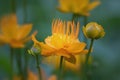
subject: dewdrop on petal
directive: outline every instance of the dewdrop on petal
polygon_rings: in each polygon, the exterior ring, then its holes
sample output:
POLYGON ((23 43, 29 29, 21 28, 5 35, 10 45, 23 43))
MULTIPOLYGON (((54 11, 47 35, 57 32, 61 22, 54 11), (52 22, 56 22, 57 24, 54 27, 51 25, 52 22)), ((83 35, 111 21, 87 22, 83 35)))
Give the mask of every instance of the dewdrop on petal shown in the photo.
POLYGON ((83 32, 86 37, 92 39, 98 39, 104 37, 105 33, 103 27, 95 22, 91 22, 87 24, 86 27, 83 27, 83 32))

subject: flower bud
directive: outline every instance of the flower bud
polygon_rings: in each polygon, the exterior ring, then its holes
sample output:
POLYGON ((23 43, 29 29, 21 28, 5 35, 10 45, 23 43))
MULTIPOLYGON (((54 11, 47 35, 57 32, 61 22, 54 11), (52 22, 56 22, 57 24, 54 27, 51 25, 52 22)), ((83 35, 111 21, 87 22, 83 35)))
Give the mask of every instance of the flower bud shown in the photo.
POLYGON ((28 53, 34 56, 39 54, 41 52, 40 48, 36 45, 34 46, 29 50, 28 49, 28 53))
POLYGON ((86 27, 83 27, 83 32, 86 37, 92 39, 98 39, 104 37, 105 33, 103 27, 95 22, 91 22, 87 24, 86 27))

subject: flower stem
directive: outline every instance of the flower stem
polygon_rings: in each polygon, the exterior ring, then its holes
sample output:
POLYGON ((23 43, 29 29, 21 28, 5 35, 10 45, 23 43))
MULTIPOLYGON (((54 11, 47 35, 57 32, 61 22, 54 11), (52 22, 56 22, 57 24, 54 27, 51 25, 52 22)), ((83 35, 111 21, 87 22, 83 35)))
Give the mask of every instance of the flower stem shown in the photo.
POLYGON ((88 54, 86 55, 85 68, 85 76, 86 76, 85 80, 89 80, 88 79, 87 77, 89 76, 87 76, 88 68, 88 63, 91 51, 92 51, 92 47, 94 42, 94 39, 91 39, 90 48, 89 46, 88 54))
POLYGON ((62 74, 63 70, 62 72, 63 68, 63 58, 65 57, 61 56, 60 58, 60 62, 59 71, 59 80, 62 80, 62 74))
POLYGON ((84 26, 87 24, 88 18, 87 16, 84 16, 84 26))
POLYGON ((10 57, 11 69, 11 80, 12 80, 13 74, 13 56, 14 58, 13 53, 13 49, 14 48, 10 47, 10 57))
POLYGON ((74 13, 72 16, 72 21, 74 21, 76 17, 76 15, 74 13))
POLYGON ((18 69, 20 76, 22 73, 22 68, 21 59, 22 53, 21 55, 21 51, 20 49, 18 54, 17 52, 16 55, 18 57, 16 57, 18 69))
MULTIPOLYGON (((87 24, 88 18, 87 16, 84 16, 84 26, 88 25, 87 24)), ((88 40, 87 39, 83 34, 82 38, 85 43, 88 43, 88 40)), ((88 46, 85 47, 88 48, 88 46)))
POLYGON ((23 23, 26 23, 27 17, 26 4, 27 6, 27 0, 23 0, 23 4, 24 10, 23 8, 24 12, 24 14, 23 12, 24 16, 23 23))
POLYGON ((75 22, 76 25, 79 20, 79 17, 81 17, 76 14, 73 14, 72 17, 72 22, 75 22))
POLYGON ((38 71, 39 80, 42 80, 41 70, 39 64, 39 56, 37 55, 34 57, 36 58, 36 62, 38 71))
POLYGON ((24 79, 26 80, 28 75, 27 75, 28 63, 28 54, 26 53, 27 49, 25 47, 24 59, 24 63, 25 61, 24 66, 24 70, 23 75, 24 73, 24 79))
POLYGON ((16 11, 16 4, 15 0, 11 0, 11 9, 14 14, 16 11))
POLYGON ((85 64, 88 64, 88 61, 90 56, 90 52, 91 52, 94 40, 95 39, 91 39, 91 41, 88 53, 86 56, 86 60, 85 64))

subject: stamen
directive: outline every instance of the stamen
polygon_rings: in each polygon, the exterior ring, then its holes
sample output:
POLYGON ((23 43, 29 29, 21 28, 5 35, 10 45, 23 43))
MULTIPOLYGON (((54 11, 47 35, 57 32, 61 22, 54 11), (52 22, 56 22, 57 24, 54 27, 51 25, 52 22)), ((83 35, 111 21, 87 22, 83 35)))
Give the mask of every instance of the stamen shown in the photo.
POLYGON ((64 20, 63 25, 62 35, 63 34, 65 34, 65 29, 66 25, 64 20))
POLYGON ((79 33, 79 21, 76 26, 74 22, 69 22, 71 21, 65 22, 66 21, 63 22, 59 19, 55 20, 53 20, 52 27, 52 34, 56 33, 60 34, 64 34, 67 36, 65 37, 70 36, 73 38, 77 38, 79 33))
POLYGON ((75 25, 73 21, 71 24, 71 35, 69 36, 74 37, 75 33, 74 35, 75 31, 75 25))
POLYGON ((55 31, 55 18, 52 22, 52 35, 55 31))
POLYGON ((70 33, 70 27, 71 23, 69 22, 67 22, 66 34, 68 36, 70 33))

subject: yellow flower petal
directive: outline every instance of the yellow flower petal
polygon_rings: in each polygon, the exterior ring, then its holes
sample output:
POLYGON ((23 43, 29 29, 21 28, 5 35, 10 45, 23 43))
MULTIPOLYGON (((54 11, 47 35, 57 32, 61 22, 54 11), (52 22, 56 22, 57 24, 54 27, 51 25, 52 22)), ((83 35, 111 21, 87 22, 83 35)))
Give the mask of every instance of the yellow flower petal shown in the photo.
POLYGON ((81 42, 77 43, 70 44, 73 46, 71 46, 67 48, 66 48, 69 52, 73 54, 77 54, 84 50, 84 49, 86 45, 85 43, 81 42))
POLYGON ((87 54, 88 52, 88 50, 84 50, 79 53, 80 54, 87 54))
POLYGON ((49 77, 48 80, 57 80, 57 76, 55 75, 53 75, 49 77))
POLYGON ((68 69, 69 71, 69 69, 74 71, 78 71, 80 67, 80 56, 78 55, 76 55, 74 56, 76 61, 75 62, 74 64, 70 62, 66 61, 65 62, 65 69, 68 69))
POLYGON ((71 63, 75 64, 76 63, 76 59, 74 55, 70 54, 68 55, 71 57, 67 58, 69 57, 64 57, 65 60, 71 63))
POLYGON ((59 5, 58 10, 59 10, 63 12, 68 12, 69 11, 68 6, 69 6, 69 2, 68 1, 70 0, 59 0, 60 6, 59 5))
POLYGON ((22 80, 22 76, 18 75, 14 75, 13 78, 13 80, 22 80))
POLYGON ((100 4, 100 1, 98 0, 90 3, 89 4, 87 10, 88 8, 88 12, 89 11, 93 9, 100 4))
POLYGON ((41 42, 38 44, 40 44, 41 50, 41 55, 45 56, 49 56, 54 54, 55 53, 55 49, 54 49, 51 47, 50 47, 47 45, 41 42))
POLYGON ((59 5, 58 10, 64 13, 71 13, 84 16, 89 16, 89 11, 96 7, 98 5, 99 5, 100 2, 97 0, 98 1, 94 0, 91 4, 90 2, 92 1, 88 0, 59 0, 59 5))
POLYGON ((24 47, 24 43, 23 43, 19 41, 11 41, 10 44, 11 47, 16 48, 23 48, 24 47))
POLYGON ((55 54, 59 56, 63 56, 69 58, 70 58, 71 53, 70 55, 69 52, 67 50, 63 49, 59 49, 59 50, 54 51, 57 53, 55 54))
POLYGON ((14 14, 10 14, 12 15, 5 16, 1 19, 0 24, 0 33, 1 31, 0 36, 0 43, 2 43, 9 44, 11 47, 18 48, 24 47, 25 43, 26 42, 31 38, 26 36, 30 33, 30 32, 32 28, 32 25, 31 24, 27 24, 20 27, 19 26, 17 22, 17 16, 14 14))
MULTIPOLYGON (((38 74, 36 74, 30 70, 28 68, 28 75, 26 80, 39 80, 38 74)), ((41 67, 41 70, 42 80, 47 80, 46 77, 46 75, 43 69, 41 67)), ((23 79, 22 78, 22 80, 23 80, 23 79)))
POLYGON ((28 71, 28 76, 27 80, 38 80, 38 78, 37 74, 34 73, 29 70, 28 71))
POLYGON ((19 27, 16 37, 17 41, 18 40, 24 39, 30 32, 32 28, 32 24, 26 24, 20 27, 19 27))
POLYGON ((2 44, 9 43, 9 39, 6 37, 2 35, 0 35, 0 44, 2 44))
POLYGON ((8 16, 4 16, 1 20, 1 25, 0 23, 1 27, 1 31, 3 35, 9 38, 10 38, 13 37, 11 38, 15 37, 16 34, 14 33, 17 33, 18 28, 17 23, 17 17, 15 15, 12 15, 8 16))
POLYGON ((47 45, 42 42, 37 41, 34 35, 32 35, 32 39, 34 43, 34 45, 38 45, 40 47, 41 51, 41 55, 45 56, 49 56, 54 54, 55 51, 56 50, 51 47, 47 45))

